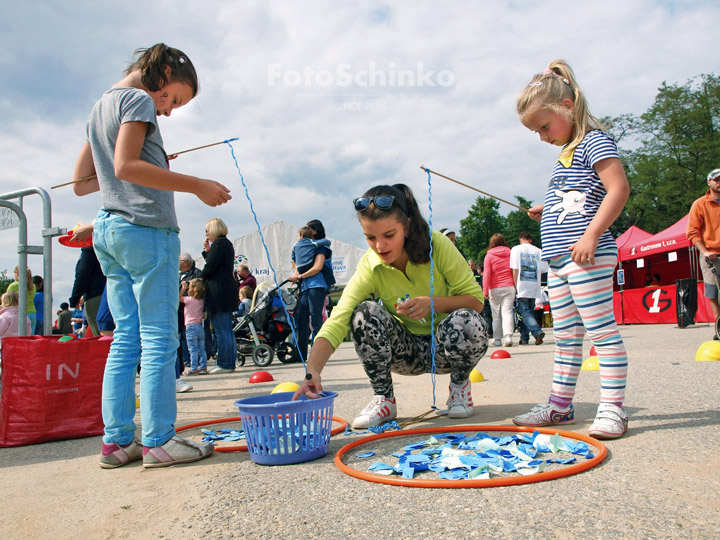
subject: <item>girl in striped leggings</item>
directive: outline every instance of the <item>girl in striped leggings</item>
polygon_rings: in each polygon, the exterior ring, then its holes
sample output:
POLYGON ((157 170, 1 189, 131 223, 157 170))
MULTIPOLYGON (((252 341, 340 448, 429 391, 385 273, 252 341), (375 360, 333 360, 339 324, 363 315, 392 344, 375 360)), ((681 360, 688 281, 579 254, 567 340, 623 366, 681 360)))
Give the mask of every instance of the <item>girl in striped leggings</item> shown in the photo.
POLYGON ((543 249, 542 258, 549 261, 548 287, 556 341, 554 376, 549 400, 514 418, 516 425, 543 426, 574 422, 573 400, 577 378, 582 365, 582 344, 585 330, 596 348, 600 363, 601 397, 596 417, 589 431, 590 436, 606 439, 618 438, 627 431, 628 419, 623 407, 627 372, 627 354, 614 317, 612 297, 612 278, 617 259, 617 246, 608 228, 620 214, 629 195, 629 187, 614 141, 602 131, 600 124, 589 112, 586 101, 568 64, 557 59, 542 73, 536 75, 518 98, 517 110, 523 125, 539 134, 542 141, 563 147, 548 186, 543 204, 529 209, 529 216, 540 221, 543 249))

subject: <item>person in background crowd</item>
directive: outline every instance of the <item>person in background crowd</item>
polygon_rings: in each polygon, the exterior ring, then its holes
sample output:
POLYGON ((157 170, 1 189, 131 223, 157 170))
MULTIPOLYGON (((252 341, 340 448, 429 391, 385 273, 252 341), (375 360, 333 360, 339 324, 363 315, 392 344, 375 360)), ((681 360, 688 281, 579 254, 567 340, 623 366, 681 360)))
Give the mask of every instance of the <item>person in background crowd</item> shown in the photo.
POLYGON ((233 276, 234 262, 234 249, 232 243, 227 239, 228 229, 225 223, 219 218, 214 218, 205 223, 205 234, 204 249, 202 254, 205 259, 205 263, 200 276, 205 280, 207 287, 205 302, 207 313, 217 340, 217 365, 207 372, 211 374, 234 372, 236 367, 237 349, 234 333, 232 327, 232 313, 237 310, 239 293, 238 284, 233 276))
POLYGON ((529 344, 529 334, 533 335, 536 345, 542 344, 545 334, 534 317, 536 298, 542 297, 541 282, 541 275, 549 270, 547 262, 541 259, 542 251, 532 244, 532 236, 527 232, 522 232, 519 236, 520 244, 512 248, 510 254, 510 265, 516 289, 518 312, 521 318, 520 325, 520 345, 529 344))
MULTIPOLYGON (((9 337, 18 336, 19 322, 19 315, 18 311, 19 295, 17 291, 9 291, 0 296, 0 348, 2 338, 9 337)), ((32 334, 31 320, 27 318, 26 336, 32 334)))
POLYGON ((36 314, 36 322, 34 330, 34 335, 44 335, 44 294, 43 290, 44 286, 44 282, 42 277, 38 275, 32 277, 33 284, 35 285, 36 291, 34 299, 34 303, 36 314))
POLYGON ((76 306, 72 312, 72 322, 73 332, 77 337, 82 338, 83 336, 83 325, 85 317, 84 314, 84 300, 81 296, 76 306))
POLYGON ((456 243, 456 233, 453 231, 447 228, 443 228, 439 231, 443 234, 455 245, 456 243))
POLYGON ((705 194, 693 202, 690 212, 686 233, 687 238, 698 250, 700 254, 700 265, 703 277, 705 297, 709 300, 713 313, 716 318, 720 316, 720 304, 718 300, 719 285, 717 278, 712 269, 720 273, 720 222, 720 168, 716 168, 707 175, 707 182, 708 188, 705 194))
POLYGON ((491 306, 493 323, 494 346, 500 346, 511 347, 515 324, 514 315, 515 288, 510 263, 510 250, 503 235, 498 232, 491 237, 488 250, 484 260, 483 285, 483 291, 491 306))
POLYGON ((81 296, 84 301, 84 313, 93 336, 98 336, 99 332, 96 321, 97 313, 100 302, 106 283, 106 279, 103 273, 94 249, 92 246, 81 248, 81 252, 75 270, 75 279, 72 292, 69 301, 70 306, 77 307, 81 296))
POLYGON ((55 334, 65 335, 69 335, 73 333, 72 317, 72 313, 69 309, 69 304, 66 302, 62 302, 60 305, 60 309, 57 313, 58 318, 57 321, 57 328, 52 332, 55 334))
POLYGON ((257 282, 255 277, 251 273, 247 265, 239 265, 237 272, 238 280, 238 287, 239 289, 245 286, 249 286, 252 290, 254 292, 257 286, 257 282))
MULTIPOLYGON (((36 293, 36 289, 32 278, 32 274, 30 268, 27 268, 27 304, 26 302, 27 315, 31 321, 33 330, 35 328, 36 320, 36 312, 34 299, 36 293)), ((7 291, 19 291, 19 268, 17 265, 14 270, 14 281, 8 286, 7 291)))

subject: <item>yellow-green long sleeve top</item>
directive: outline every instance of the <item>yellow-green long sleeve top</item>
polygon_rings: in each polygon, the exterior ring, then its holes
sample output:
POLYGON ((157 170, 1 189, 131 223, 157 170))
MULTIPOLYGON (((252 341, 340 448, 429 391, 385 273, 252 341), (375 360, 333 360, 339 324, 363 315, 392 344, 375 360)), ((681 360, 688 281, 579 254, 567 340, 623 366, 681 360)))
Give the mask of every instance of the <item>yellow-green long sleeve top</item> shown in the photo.
MULTIPOLYGON (((430 262, 420 265, 408 262, 405 274, 390 265, 382 263, 378 255, 370 248, 360 261, 354 274, 346 286, 340 299, 316 336, 327 339, 336 349, 347 334, 350 326, 350 319, 356 306, 372 294, 381 300, 383 307, 413 334, 422 335, 430 335, 431 315, 426 316, 424 323, 396 314, 396 304, 408 294, 410 298, 422 296, 430 296, 430 262)), ((451 241, 441 233, 432 232, 434 269, 433 270, 434 297, 442 297, 468 295, 474 296, 483 304, 484 298, 482 289, 476 281, 471 270, 462 255, 451 241)), ((449 314, 435 313, 435 327, 449 314)))

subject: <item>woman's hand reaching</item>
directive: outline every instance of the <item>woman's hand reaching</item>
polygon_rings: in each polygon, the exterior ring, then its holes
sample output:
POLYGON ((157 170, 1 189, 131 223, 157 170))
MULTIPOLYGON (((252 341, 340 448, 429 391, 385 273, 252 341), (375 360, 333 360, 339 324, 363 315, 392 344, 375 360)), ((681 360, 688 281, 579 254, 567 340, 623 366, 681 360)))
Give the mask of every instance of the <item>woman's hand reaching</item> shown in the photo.
POLYGON ((310 399, 314 399, 319 398, 322 391, 322 387, 320 374, 312 371, 308 370, 306 377, 300 387, 295 393, 292 398, 292 400, 296 400, 304 395, 310 399))

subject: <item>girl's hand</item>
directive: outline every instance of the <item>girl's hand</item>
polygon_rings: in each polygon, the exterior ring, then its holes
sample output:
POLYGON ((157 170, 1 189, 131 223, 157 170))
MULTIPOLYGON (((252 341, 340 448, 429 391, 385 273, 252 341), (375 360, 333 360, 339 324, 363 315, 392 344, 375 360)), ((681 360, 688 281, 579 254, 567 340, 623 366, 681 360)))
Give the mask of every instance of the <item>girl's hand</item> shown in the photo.
POLYGON ((399 304, 396 311, 398 315, 403 315, 417 321, 424 318, 429 315, 431 311, 430 300, 430 296, 423 296, 421 297, 416 297, 410 298, 399 304))
POLYGON ((218 182, 211 180, 200 180, 198 187, 194 193, 199 199, 207 205, 214 207, 219 206, 227 202, 231 199, 230 190, 218 182))
POLYGON ((586 233, 574 244, 569 249, 571 252, 571 258, 577 265, 588 264, 594 264, 595 260, 594 257, 597 247, 599 239, 591 237, 586 233))
POLYGON ((540 223, 541 219, 544 205, 540 204, 542 205, 537 205, 528 209, 528 217, 540 223))
POLYGON ((321 378, 319 373, 309 370, 306 374, 311 375, 311 379, 305 379, 298 390, 295 393, 292 398, 293 401, 304 395, 310 399, 315 399, 320 397, 319 395, 322 391, 321 378))
POLYGON ((72 232, 73 236, 71 237, 70 242, 75 242, 79 243, 84 241, 88 238, 92 236, 94 228, 92 224, 79 223, 76 228, 72 232))

